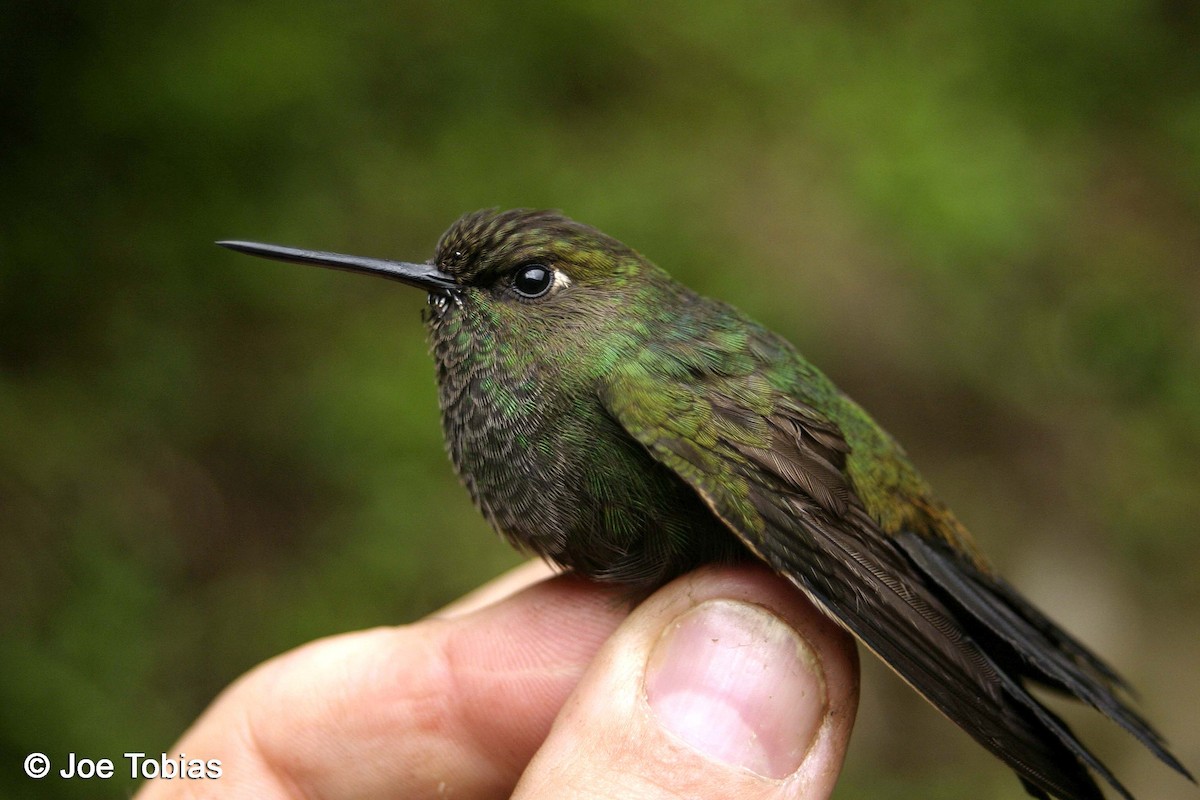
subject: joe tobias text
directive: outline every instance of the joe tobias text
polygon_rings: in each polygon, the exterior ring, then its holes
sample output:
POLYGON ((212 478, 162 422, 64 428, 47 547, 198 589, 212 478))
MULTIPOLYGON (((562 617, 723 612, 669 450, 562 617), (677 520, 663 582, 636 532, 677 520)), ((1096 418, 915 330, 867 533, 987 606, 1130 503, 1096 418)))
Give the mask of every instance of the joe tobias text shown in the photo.
MULTIPOLYGON (((121 755, 128 765, 128 774, 131 779, 219 779, 222 775, 222 765, 219 759, 188 758, 183 752, 172 758, 166 754, 149 755, 143 752, 126 752, 121 755)), ((111 779, 116 772, 117 766, 111 758, 92 759, 71 752, 67 754, 67 763, 56 771, 61 779, 111 779)), ((39 779, 47 776, 51 769, 49 758, 39 753, 32 753, 25 760, 25 771, 30 777, 39 779)))

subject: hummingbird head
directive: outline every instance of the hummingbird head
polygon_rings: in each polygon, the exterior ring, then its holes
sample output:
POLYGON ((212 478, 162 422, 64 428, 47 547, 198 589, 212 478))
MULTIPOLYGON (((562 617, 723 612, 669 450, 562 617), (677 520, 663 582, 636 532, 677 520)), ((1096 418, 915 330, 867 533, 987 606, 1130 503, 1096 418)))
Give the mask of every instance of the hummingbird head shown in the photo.
POLYGON ((429 307, 424 317, 431 332, 434 356, 442 367, 480 358, 501 370, 512 368, 522 374, 535 373, 563 387, 601 365, 619 344, 630 340, 627 328, 638 318, 634 311, 647 305, 645 296, 665 283, 652 277, 666 275, 618 240, 554 211, 520 209, 504 211, 489 209, 466 214, 450 226, 439 241, 432 264, 455 284, 448 291, 431 290, 429 307))
POLYGON ((454 290, 430 293, 430 311, 425 320, 436 328, 448 314, 480 315, 495 326, 498 335, 547 341, 545 336, 560 342, 573 331, 589 328, 597 335, 603 319, 652 266, 626 245, 591 227, 574 221, 555 211, 518 209, 506 211, 487 209, 463 215, 441 236, 432 264, 455 283, 454 290))
POLYGON ((251 255, 375 275, 424 289, 429 293, 429 307, 424 317, 432 333, 434 354, 442 365, 457 364, 476 355, 499 357, 499 365, 516 362, 528 368, 532 359, 559 362, 602 355, 606 332, 616 333, 636 322, 635 308, 654 308, 650 294, 671 283, 660 270, 618 240, 554 211, 520 209, 504 211, 489 209, 463 215, 442 235, 432 260, 419 264, 235 241, 222 241, 217 244, 251 255))

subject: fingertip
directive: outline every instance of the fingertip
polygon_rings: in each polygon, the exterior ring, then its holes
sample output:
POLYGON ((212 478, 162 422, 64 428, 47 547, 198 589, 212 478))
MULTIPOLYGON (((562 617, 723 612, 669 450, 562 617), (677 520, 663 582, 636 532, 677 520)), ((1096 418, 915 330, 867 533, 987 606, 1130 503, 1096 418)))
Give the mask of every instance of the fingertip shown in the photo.
POLYGON ((816 738, 828 705, 824 675, 817 652, 786 622, 760 606, 727 599, 706 600, 669 624, 650 654, 645 683, 647 702, 663 727, 708 756, 772 779, 783 779, 797 771, 816 738))
MULTIPOLYGON (((804 784, 806 798, 831 792, 845 754, 856 711, 859 686, 857 652, 852 638, 815 607, 795 586, 763 570, 751 569, 726 575, 718 571, 698 579, 710 582, 714 597, 700 601, 667 624, 647 663, 646 699, 664 727, 710 757, 750 771, 765 778, 804 784)), ((694 587, 686 595, 699 599, 694 587)))
POLYGON ((576 786, 598 781, 612 797, 768 797, 788 786, 787 796, 827 797, 839 773, 857 705, 857 659, 852 639, 810 604, 796 587, 755 566, 701 569, 659 590, 634 611, 602 649, 559 718, 518 788, 528 797, 549 797, 565 778, 576 786))

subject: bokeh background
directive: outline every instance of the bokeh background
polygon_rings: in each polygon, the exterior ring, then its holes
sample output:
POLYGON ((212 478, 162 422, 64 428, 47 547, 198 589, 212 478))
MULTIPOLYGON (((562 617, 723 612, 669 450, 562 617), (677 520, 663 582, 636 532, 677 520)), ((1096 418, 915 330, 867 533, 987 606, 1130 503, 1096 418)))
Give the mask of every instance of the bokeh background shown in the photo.
MULTIPOLYGON (((416 619, 518 561, 477 516, 444 458, 417 293, 352 276, 246 259, 214 248, 214 238, 245 238, 423 261, 450 220, 480 206, 553 206, 622 238, 698 289, 728 299, 787 336, 890 428, 1015 582, 1126 671, 1185 762, 1200 768, 1200 543, 1200 11, 1186 0, 685 3, 531 2, 172 2, 12 3, 0 17, 0 796, 55 798, 124 793, 131 785, 28 781, 19 768, 26 753, 163 751, 222 687, 262 659, 324 634, 416 619)), ((872 663, 840 798, 1021 798, 1011 774, 872 663)), ((1196 797, 1195 791, 1090 713, 1067 715, 1142 798, 1196 797)))

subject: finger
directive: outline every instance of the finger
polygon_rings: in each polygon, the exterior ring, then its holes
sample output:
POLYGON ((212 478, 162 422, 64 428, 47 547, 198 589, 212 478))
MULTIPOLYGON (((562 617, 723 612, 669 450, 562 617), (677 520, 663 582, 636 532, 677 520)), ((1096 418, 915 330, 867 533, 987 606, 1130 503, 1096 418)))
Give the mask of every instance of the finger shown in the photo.
MULTIPOLYGON (((558 711, 601 645, 628 613, 613 592, 576 578, 560 577, 541 582, 480 610, 448 619, 431 619, 409 626, 366 631, 320 640, 262 665, 225 692, 177 745, 180 751, 223 760, 223 777, 209 788, 224 795, 242 792, 247 796, 329 798, 356 796, 387 798, 450 796, 468 798, 508 797, 522 770, 547 734, 558 711)), ((149 783, 138 800, 175 796, 189 788, 178 781, 149 783)))
POLYGON ((604 647, 559 716, 547 740, 523 776, 514 797, 529 800, 548 798, 730 798, 828 798, 841 766, 857 703, 857 658, 852 639, 808 602, 794 586, 757 567, 703 569, 669 584, 636 609, 604 647))
POLYGON ((530 586, 558 574, 551 566, 541 559, 533 559, 507 572, 449 604, 431 616, 446 619, 465 615, 497 602, 530 586))

